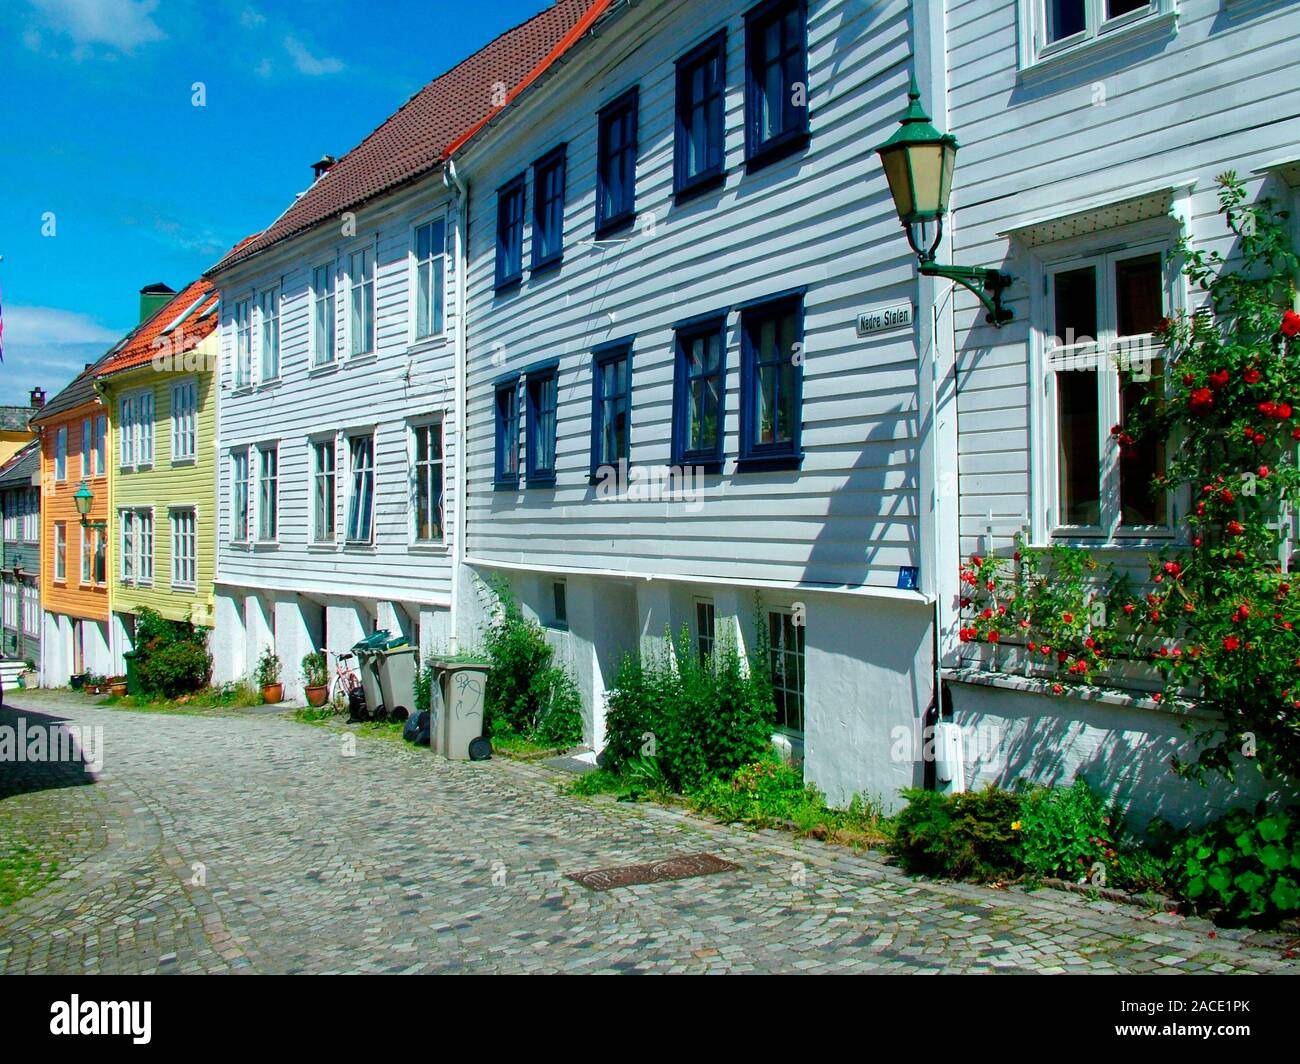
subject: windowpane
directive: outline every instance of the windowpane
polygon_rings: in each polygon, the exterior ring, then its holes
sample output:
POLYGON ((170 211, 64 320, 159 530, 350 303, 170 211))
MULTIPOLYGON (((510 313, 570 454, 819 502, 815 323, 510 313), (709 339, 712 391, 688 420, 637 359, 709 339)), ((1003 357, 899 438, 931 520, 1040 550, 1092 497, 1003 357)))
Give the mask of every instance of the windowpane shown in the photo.
POLYGON ((261 380, 271 380, 279 377, 279 289, 275 286, 262 294, 260 310, 261 326, 261 380))
POLYGON ((356 542, 370 542, 372 533, 374 494, 373 439, 370 435, 353 438, 350 443, 351 486, 349 498, 348 529, 348 540, 356 542))
POLYGON ((604 110, 599 117, 598 147, 597 230, 612 224, 631 220, 635 213, 635 179, 637 144, 638 94, 633 90, 604 110))
POLYGON ((235 386, 243 386, 251 383, 252 367, 251 303, 248 299, 235 304, 234 319, 236 334, 235 369, 235 386))
POLYGON ((315 482, 313 539, 317 542, 331 542, 335 537, 336 479, 336 456, 335 441, 329 440, 315 443, 315 482))
POLYGON ((496 394, 496 479, 498 483, 505 485, 517 482, 519 471, 518 382, 514 380, 498 386, 496 394))
POLYGON ((677 94, 676 189, 680 191, 721 172, 723 157, 724 109, 723 91, 725 36, 720 34, 704 46, 679 62, 677 74, 677 94))
POLYGON ((240 542, 247 540, 249 525, 249 480, 248 451, 242 450, 231 454, 233 495, 231 536, 233 541, 240 542))
POLYGON ((1054 278, 1054 299, 1056 343, 1069 346, 1078 343, 1095 341, 1099 335, 1098 321, 1097 272, 1094 265, 1057 273, 1054 278))
POLYGON ((545 481, 554 478, 557 416, 557 377, 554 368, 529 375, 527 382, 528 396, 528 475, 531 480, 545 481))
POLYGON ((1121 260, 1115 263, 1116 309, 1117 332, 1120 337, 1152 333, 1164 315, 1161 255, 1157 253, 1121 260))
POLYGON ((416 231, 416 337, 421 338, 441 334, 443 327, 443 311, 444 263, 443 246, 445 242, 444 225, 441 221, 418 227, 416 231))
POLYGON ((1087 28, 1086 13, 1086 0, 1045 0, 1047 40, 1050 44, 1082 32, 1087 28))
POLYGON ((260 450, 258 517, 259 528, 258 533, 259 540, 270 542, 276 539, 278 532, 278 451, 275 447, 260 450))
POLYGON ((678 370, 679 406, 676 412, 674 460, 682 463, 700 459, 716 460, 720 457, 723 390, 722 327, 719 321, 679 335, 679 354, 678 370))
POLYGON ((804 132, 808 129, 806 99, 807 65, 804 26, 804 5, 802 0, 789 0, 752 19, 747 28, 746 60, 747 64, 747 151, 750 157, 775 142, 784 141, 798 147, 792 135, 804 132), (804 87, 796 98, 796 86, 804 87))
MULTIPOLYGON (((1144 440, 1140 446, 1121 447, 1119 454, 1121 523, 1125 525, 1165 525, 1168 521, 1165 493, 1152 491, 1154 476, 1165 471, 1166 447, 1164 440, 1144 440)), ((1131 380, 1124 383, 1121 392, 1121 423, 1127 423, 1129 416, 1146 395, 1161 397, 1163 384, 1163 363, 1156 363, 1151 372, 1151 379, 1143 381, 1131 380)))
POLYGON ((374 334, 374 268, 373 249, 367 248, 353 253, 350 257, 349 274, 350 293, 349 299, 350 355, 368 354, 373 348, 374 334))
POLYGON ((1058 403, 1060 522, 1067 525, 1094 526, 1100 524, 1100 487, 1098 373, 1090 370, 1073 370, 1056 374, 1058 403))
POLYGON ((796 623, 792 613, 769 612, 769 634, 772 692, 776 708, 776 727, 795 732, 804 732, 804 689, 805 627, 796 623))
POLYGON ((629 425, 630 405, 628 356, 623 354, 606 358, 596 364, 596 411, 598 422, 596 439, 597 451, 594 464, 598 467, 617 464, 620 459, 628 459, 630 451, 629 425))
POLYGON ((522 271, 524 198, 525 194, 524 179, 522 175, 498 191, 496 286, 501 287, 518 279, 522 271))
POLYGON ((1151 8, 1150 0, 1105 0, 1106 18, 1112 19, 1136 10, 1151 8))
POLYGON ((772 307, 759 307, 744 312, 742 319, 745 367, 744 377, 749 393, 744 399, 743 418, 746 428, 742 444, 742 458, 768 455, 790 456, 795 454, 800 430, 798 346, 800 342, 799 305, 787 301, 772 307))
POLYGON ((534 269, 554 261, 563 253, 563 226, 565 171, 565 152, 561 150, 534 165, 534 185, 535 191, 532 256, 534 269))
POLYGON ((696 618, 697 650, 700 661, 702 665, 708 666, 713 658, 715 646, 715 606, 713 602, 696 602, 696 618))
POLYGON ((437 542, 443 539, 443 476, 442 429, 441 422, 418 427, 415 431, 416 537, 420 541, 437 542))
POLYGON ((313 331, 314 365, 323 365, 334 361, 335 351, 335 326, 334 275, 332 267, 327 265, 315 268, 313 276, 313 290, 314 308, 313 331))

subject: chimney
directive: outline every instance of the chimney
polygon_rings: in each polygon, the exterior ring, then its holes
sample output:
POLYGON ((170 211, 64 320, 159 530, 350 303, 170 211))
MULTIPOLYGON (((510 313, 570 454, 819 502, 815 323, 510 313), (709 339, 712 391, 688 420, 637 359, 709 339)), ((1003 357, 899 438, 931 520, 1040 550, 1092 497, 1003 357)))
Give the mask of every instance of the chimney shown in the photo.
POLYGON ((46 391, 42 388, 38 386, 31 389, 29 394, 30 404, 31 408, 40 408, 44 406, 46 399, 46 391))
POLYGON ((173 289, 163 283, 154 283, 141 288, 139 295, 140 322, 144 322, 169 302, 176 294, 173 289))
POLYGON ((318 161, 312 164, 315 180, 319 180, 326 173, 335 165, 337 161, 335 157, 325 153, 318 161))

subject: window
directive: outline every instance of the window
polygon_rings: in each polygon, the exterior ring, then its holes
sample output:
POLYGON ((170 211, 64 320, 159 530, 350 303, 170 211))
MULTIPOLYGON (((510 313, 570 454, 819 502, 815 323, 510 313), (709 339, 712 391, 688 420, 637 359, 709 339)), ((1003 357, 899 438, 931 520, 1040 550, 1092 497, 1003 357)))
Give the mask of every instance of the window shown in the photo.
POLYGON ((31 489, 26 493, 22 524, 22 539, 30 544, 38 542, 40 534, 40 512, 39 493, 38 489, 31 489))
POLYGON ((777 713, 776 726, 782 730, 799 733, 804 732, 805 674, 805 627, 793 612, 771 610, 768 615, 772 691, 777 713))
POLYGON ((806 0, 767 0, 746 15, 746 156, 750 170, 803 149, 808 139, 806 0))
POLYGON ((80 560, 80 582, 84 585, 92 583, 93 545, 91 535, 91 529, 85 526, 81 526, 80 531, 79 556, 80 560))
POLYGON ((278 379, 280 372, 280 290, 277 285, 268 289, 261 294, 259 310, 260 326, 260 346, 261 358, 260 379, 265 382, 278 379))
POLYGON ((351 437, 349 444, 351 482, 348 511, 347 540, 352 543, 367 543, 372 542, 374 502, 374 460, 372 435, 351 437))
POLYGON ((11 578, 6 575, 3 579, 3 593, 4 597, 3 612, 4 627, 16 629, 18 621, 18 584, 11 578))
POLYGON ((336 441, 332 439, 314 441, 313 448, 313 543, 333 543, 336 535, 336 441))
POLYGON ((172 447, 171 459, 173 463, 195 460, 197 445, 196 428, 197 406, 197 381, 191 378, 173 383, 171 387, 171 425, 172 447))
POLYGON ((596 234, 599 238, 633 222, 636 214, 635 205, 636 168, 638 148, 638 125, 639 91, 634 87, 601 110, 598 117, 598 152, 596 206, 596 234))
POLYGON ((1122 529, 1162 529, 1169 525, 1168 500, 1151 493, 1152 478, 1165 467, 1164 446, 1123 447, 1110 428, 1125 421, 1132 407, 1148 393, 1160 394, 1164 371, 1163 346, 1153 334, 1166 312, 1164 257, 1159 249, 1118 251, 1049 268, 1050 335, 1045 341, 1055 455, 1055 507, 1051 519, 1054 527, 1088 535, 1111 535, 1122 529))
POLYGON ((415 339, 442 335, 444 318, 445 222, 439 220, 418 226, 415 231, 415 339))
POLYGON ((93 582, 97 585, 102 586, 107 583, 107 567, 106 563, 107 531, 103 528, 93 528, 91 532, 91 541, 93 552, 93 582))
POLYGON ((525 178, 522 174, 498 190, 497 249, 495 273, 495 285, 498 290, 518 282, 522 278, 523 262, 523 238, 525 195, 525 178))
POLYGON ((558 365, 554 363, 528 371, 526 381, 527 439, 527 478, 530 485, 554 484, 556 472, 557 403, 558 399, 558 365))
POLYGON ((679 60, 676 69, 676 109, 674 171, 674 191, 678 197, 720 185, 724 177, 725 67, 726 35, 722 31, 679 60))
POLYGON ((67 530, 65 522, 54 522, 54 577, 56 581, 67 581, 67 530))
POLYGON ((18 538, 19 521, 22 514, 22 508, 23 504, 19 495, 11 492, 7 492, 2 496, 3 502, 3 534, 5 540, 14 540, 18 538))
POLYGON ((246 542, 249 538, 250 499, 249 494, 249 456, 246 448, 231 452, 232 488, 232 517, 231 538, 232 542, 246 542))
POLYGON ((793 295, 743 309, 741 315, 741 433, 740 462, 754 467, 796 467, 800 461, 803 343, 803 295, 793 295))
POLYGON ((80 456, 80 474, 83 479, 89 477, 92 471, 92 419, 87 418, 82 421, 82 442, 80 456))
POLYGON ((512 488, 517 486, 519 481, 519 416, 518 377, 512 377, 495 384, 495 487, 500 488, 512 488))
POLYGON ((534 272, 562 260, 566 170, 566 147, 561 145, 533 164, 534 186, 534 202, 531 267, 534 272))
POLYGON ((65 481, 67 477, 67 463, 68 431, 67 426, 57 428, 56 439, 55 475, 56 481, 65 481))
POLYGON ((94 476, 101 476, 105 474, 106 462, 107 416, 98 414, 94 420, 93 430, 94 476))
POLYGON ((374 346, 374 253, 372 248, 367 247, 352 253, 349 258, 349 354, 355 356, 371 353, 374 346))
POLYGON ((554 581, 552 585, 553 601, 553 626, 559 628, 567 628, 568 624, 567 613, 567 584, 563 581, 554 581))
POLYGON ((1042 58, 1106 36, 1114 31, 1145 20, 1149 17, 1173 12, 1173 0, 1022 0, 1021 17, 1025 22, 1025 38, 1030 44, 1030 51, 1021 57, 1031 59, 1042 58))
POLYGON ((706 667, 711 664, 714 654, 716 642, 716 625, 715 604, 710 600, 696 600, 695 605, 697 651, 700 663, 706 667))
POLYGON ((700 465, 720 466, 723 459, 725 377, 725 316, 681 326, 677 329, 672 441, 672 461, 674 465, 700 465))
POLYGON ((266 543, 274 542, 278 535, 278 445, 274 444, 258 448, 259 461, 258 480, 258 541, 266 543))
POLYGON ((251 384, 252 370, 252 337, 251 304, 248 299, 236 303, 234 308, 235 340, 235 387, 244 387, 251 384))
POLYGON ((120 564, 120 581, 125 585, 149 585, 153 583, 154 569, 153 512, 148 509, 124 509, 119 511, 121 559, 120 564))
POLYGON ((26 634, 34 636, 39 634, 40 620, 40 600, 39 591, 35 583, 28 583, 24 589, 23 600, 23 629, 26 634))
POLYGON ((119 401, 120 466, 125 469, 151 465, 153 458, 153 393, 151 389, 124 395, 119 401))
POLYGON ((414 484, 415 537, 417 542, 437 543, 442 541, 444 534, 443 461, 443 427, 441 421, 415 426, 414 431, 414 484))
POLYGON ((175 509, 170 512, 171 554, 172 560, 171 583, 173 588, 193 589, 197 582, 196 568, 197 560, 197 523, 195 509, 175 509))
POLYGON ((312 342, 314 367, 334 363, 336 353, 335 334, 335 278, 332 264, 315 267, 313 274, 313 325, 312 342))
POLYGON ((602 467, 613 466, 630 459, 631 369, 631 345, 624 342, 615 346, 597 350, 593 356, 593 404, 591 474, 595 477, 602 467))

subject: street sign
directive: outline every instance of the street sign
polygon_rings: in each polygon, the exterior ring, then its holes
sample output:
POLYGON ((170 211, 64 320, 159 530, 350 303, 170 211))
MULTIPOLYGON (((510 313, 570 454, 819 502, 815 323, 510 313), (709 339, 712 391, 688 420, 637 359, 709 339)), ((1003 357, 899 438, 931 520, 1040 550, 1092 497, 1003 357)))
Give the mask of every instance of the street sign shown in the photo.
POLYGON ((857 334, 861 336, 898 329, 911 327, 914 319, 914 308, 912 303, 907 302, 889 306, 874 308, 859 314, 857 320, 857 334))

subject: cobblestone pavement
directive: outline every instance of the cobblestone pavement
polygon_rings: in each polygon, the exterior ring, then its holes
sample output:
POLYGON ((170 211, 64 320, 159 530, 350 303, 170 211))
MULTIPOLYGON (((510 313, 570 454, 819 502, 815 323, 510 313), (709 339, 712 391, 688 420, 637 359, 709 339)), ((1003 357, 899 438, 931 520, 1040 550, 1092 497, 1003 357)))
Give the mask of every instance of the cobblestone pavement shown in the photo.
POLYGON ((57 881, 0 913, 0 972, 1150 972, 1295 972, 1298 964, 1231 931, 1210 937, 1210 924, 1045 890, 1031 894, 911 879, 875 858, 773 832, 751 833, 662 809, 559 796, 550 769, 508 762, 450 763, 397 743, 355 738, 355 756, 345 756, 341 734, 270 715, 182 716, 129 712, 94 706, 80 696, 41 693, 17 697, 31 724, 54 717, 103 728, 106 761, 93 786, 65 777, 10 776, 0 818, 36 801, 51 832, 76 832, 88 846, 57 881), (740 865, 737 872, 595 893, 563 877, 565 873, 699 852, 712 853, 740 865))

